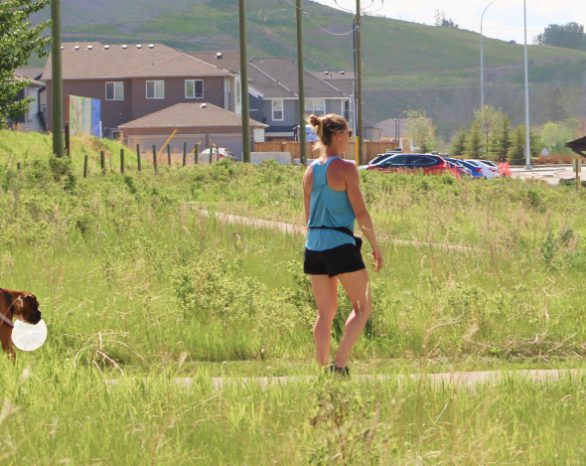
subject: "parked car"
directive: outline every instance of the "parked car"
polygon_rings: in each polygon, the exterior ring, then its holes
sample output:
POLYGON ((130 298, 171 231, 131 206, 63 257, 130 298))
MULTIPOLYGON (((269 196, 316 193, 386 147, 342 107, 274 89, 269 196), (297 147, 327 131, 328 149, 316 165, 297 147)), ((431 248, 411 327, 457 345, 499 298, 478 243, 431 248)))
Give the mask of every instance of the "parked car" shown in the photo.
POLYGON ((235 160, 235 158, 230 149, 226 148, 208 148, 199 153, 199 159, 204 162, 209 161, 210 154, 210 150, 213 150, 212 154, 213 156, 213 160, 220 160, 224 159, 235 160))
POLYGON ((403 172, 408 173, 410 172, 421 171, 425 174, 440 174, 451 173, 448 163, 442 157, 428 154, 397 154, 374 166, 369 166, 367 170, 377 170, 389 173, 396 172, 403 172))
POLYGON ((499 173, 498 168, 493 162, 487 161, 478 160, 477 163, 482 166, 483 170, 483 175, 484 179, 493 179, 499 177, 499 173))
POLYGON ((389 152, 387 153, 379 154, 372 160, 366 165, 362 165, 358 167, 359 170, 363 170, 368 169, 373 166, 377 166, 392 157, 398 154, 394 152, 389 152))
POLYGON ((483 171, 483 167, 481 164, 477 163, 479 161, 473 160, 462 160, 463 165, 470 170, 472 178, 477 179, 483 179, 484 177, 483 171))
POLYGON ((472 177, 471 169, 465 166, 462 160, 457 159, 444 156, 444 160, 449 164, 452 171, 457 177, 472 177))

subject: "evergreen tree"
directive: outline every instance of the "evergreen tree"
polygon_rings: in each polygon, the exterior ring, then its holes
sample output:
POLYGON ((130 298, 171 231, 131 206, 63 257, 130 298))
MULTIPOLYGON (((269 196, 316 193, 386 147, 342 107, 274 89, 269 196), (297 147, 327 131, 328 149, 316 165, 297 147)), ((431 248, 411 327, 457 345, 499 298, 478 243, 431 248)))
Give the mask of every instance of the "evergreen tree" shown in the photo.
POLYGON ((501 127, 498 133, 491 142, 490 148, 490 152, 493 160, 499 160, 503 157, 507 157, 511 146, 511 131, 509 118, 505 117, 501 123, 501 127))
POLYGON ((508 157, 511 163, 518 165, 523 165, 526 163, 524 147, 525 147, 525 132, 523 127, 519 126, 515 131, 512 139, 512 143, 510 148, 508 152, 508 157))
POLYGON ((48 4, 50 0, 1 0, 0 5, 0 127, 5 126, 9 118, 15 117, 24 113, 29 103, 26 99, 17 102, 19 93, 29 85, 28 81, 14 80, 14 73, 17 68, 26 65, 32 54, 44 55, 49 39, 41 37, 49 22, 47 22, 34 27, 29 19, 32 14, 41 10, 48 4))
POLYGON ((468 158, 475 159, 479 159, 483 157, 482 137, 479 126, 476 124, 474 124, 471 129, 469 134, 467 138, 466 147, 466 154, 468 158))
POLYGON ((451 150, 451 156, 461 156, 465 154, 466 150, 466 133, 464 130, 454 137, 451 150))

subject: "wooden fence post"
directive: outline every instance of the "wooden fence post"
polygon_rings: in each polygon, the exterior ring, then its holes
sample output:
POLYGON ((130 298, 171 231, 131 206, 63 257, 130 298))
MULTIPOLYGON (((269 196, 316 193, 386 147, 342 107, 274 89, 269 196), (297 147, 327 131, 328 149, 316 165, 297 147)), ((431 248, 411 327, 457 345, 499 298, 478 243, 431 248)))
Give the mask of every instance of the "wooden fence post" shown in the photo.
POLYGON ((120 150, 120 169, 122 174, 126 173, 125 172, 125 151, 122 147, 120 150))
POLYGON ((140 148, 140 144, 137 144, 137 161, 138 171, 141 172, 142 170, 142 165, 140 148))
POLYGON ((168 144, 167 148, 167 152, 168 164, 170 166, 172 165, 171 156, 171 144, 168 144))
POLYGON ((184 142, 183 149, 183 160, 182 164, 184 168, 185 167, 187 163, 187 142, 184 142))
POLYGON ((104 151, 100 151, 100 164, 103 176, 104 175, 106 174, 105 157, 105 153, 104 151))
POLYGON ((17 170, 20 171, 22 170, 22 166, 21 162, 17 162, 17 170))
POLYGON ((199 152, 200 144, 199 142, 195 144, 194 149, 194 165, 197 165, 199 161, 199 152))
POLYGON ((209 148, 209 164, 211 165, 213 162, 213 155, 215 144, 212 144, 209 148))
POLYGON ((157 156, 156 145, 153 145, 152 147, 153 161, 153 165, 155 174, 158 173, 158 165, 157 156))
POLYGON ((87 154, 85 155, 84 156, 84 164, 83 173, 83 177, 86 178, 88 177, 88 160, 89 158, 87 154))

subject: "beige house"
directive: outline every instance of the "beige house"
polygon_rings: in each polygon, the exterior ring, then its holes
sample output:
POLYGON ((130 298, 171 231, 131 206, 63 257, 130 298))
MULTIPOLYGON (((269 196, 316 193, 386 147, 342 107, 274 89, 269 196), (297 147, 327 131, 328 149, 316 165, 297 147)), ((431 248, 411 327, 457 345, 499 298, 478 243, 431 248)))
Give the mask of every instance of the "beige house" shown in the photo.
MULTIPOLYGON (((237 158, 241 158, 242 150, 242 131, 241 116, 233 112, 221 108, 210 103, 181 103, 129 122, 124 124, 120 125, 121 134, 125 144, 134 148, 139 143, 143 152, 151 150, 153 145, 159 149, 173 135, 170 144, 173 152, 180 152, 186 142, 190 152, 196 143, 200 143, 202 149, 213 146, 229 148, 237 158)), ((250 119, 251 135, 264 131, 267 125, 250 119)))

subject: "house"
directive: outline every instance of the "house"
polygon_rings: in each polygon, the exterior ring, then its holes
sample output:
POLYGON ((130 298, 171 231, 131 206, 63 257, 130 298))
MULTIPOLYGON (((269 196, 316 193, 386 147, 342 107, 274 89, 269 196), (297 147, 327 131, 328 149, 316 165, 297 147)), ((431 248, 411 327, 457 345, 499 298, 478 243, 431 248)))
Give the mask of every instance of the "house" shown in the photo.
POLYGON ((28 108, 24 114, 10 121, 11 124, 20 126, 24 131, 37 132, 41 132, 45 131, 45 122, 43 116, 43 107, 42 102, 45 89, 44 83, 38 80, 42 70, 36 69, 30 69, 20 68, 14 74, 14 79, 18 81, 28 81, 28 86, 19 93, 18 100, 29 99, 28 108))
MULTIPOLYGON (((120 125, 143 117, 180 103, 208 103, 230 111, 235 110, 235 75, 225 69, 161 44, 107 45, 96 42, 82 43, 64 43, 62 49, 62 63, 64 106, 68 95, 73 95, 101 100, 101 117, 103 134, 108 137, 118 136, 120 125)), ((48 59, 41 78, 47 85, 47 107, 51 108, 52 102, 51 79, 51 58, 48 59)), ((52 126, 50 111, 45 116, 49 130, 52 126)))
MULTIPOLYGON (((120 127, 123 142, 132 148, 138 144, 147 151, 154 145, 159 149, 168 139, 173 152, 180 152, 185 142, 191 151, 196 143, 201 143, 201 148, 215 146, 229 148, 238 159, 242 152, 242 120, 240 115, 210 103, 180 103, 121 125, 120 127)), ((250 122, 251 132, 263 132, 267 126, 251 118, 250 122)))
MULTIPOLYGON (((296 133, 296 129, 299 123, 298 88, 298 72, 296 62, 285 58, 272 58, 255 58, 250 60, 248 68, 250 111, 250 116, 256 120, 267 124, 266 136, 267 140, 294 140, 296 133)), ((314 113, 320 115, 328 113, 337 113, 351 119, 352 99, 340 89, 309 72, 305 72, 304 78, 305 84, 305 111, 308 115, 314 113)), ((240 62, 238 53, 234 50, 226 52, 202 52, 192 54, 215 65, 221 66, 234 73, 240 75, 240 62)))

